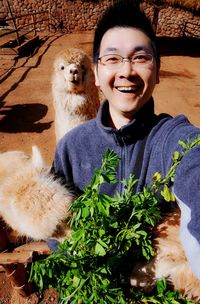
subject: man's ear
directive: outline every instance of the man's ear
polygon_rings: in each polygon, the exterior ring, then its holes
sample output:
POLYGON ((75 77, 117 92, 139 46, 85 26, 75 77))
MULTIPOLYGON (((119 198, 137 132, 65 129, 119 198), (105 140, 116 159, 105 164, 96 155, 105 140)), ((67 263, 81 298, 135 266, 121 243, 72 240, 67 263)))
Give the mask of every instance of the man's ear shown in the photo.
POLYGON ((160 80, 159 71, 156 76, 156 84, 159 84, 160 82, 160 80))
POLYGON ((98 68, 97 63, 94 68, 95 80, 95 84, 96 86, 100 86, 99 81, 98 72, 98 68))
POLYGON ((160 82, 160 62, 158 63, 157 61, 156 66, 156 84, 159 84, 160 82))
POLYGON ((158 67, 156 74, 156 84, 159 84, 160 82, 160 70, 158 67))

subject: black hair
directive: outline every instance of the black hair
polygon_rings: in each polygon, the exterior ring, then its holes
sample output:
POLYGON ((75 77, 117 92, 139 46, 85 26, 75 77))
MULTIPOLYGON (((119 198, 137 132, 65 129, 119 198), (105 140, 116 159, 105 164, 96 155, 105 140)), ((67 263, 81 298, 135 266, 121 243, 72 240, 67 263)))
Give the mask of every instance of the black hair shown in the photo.
POLYGON ((116 2, 105 11, 98 23, 95 32, 94 36, 93 49, 93 63, 97 63, 99 55, 101 41, 104 34, 110 29, 116 27, 130 27, 136 28, 142 31, 150 38, 156 59, 157 65, 158 70, 160 66, 160 56, 156 40, 156 36, 153 29, 150 21, 144 13, 140 9, 139 0, 119 0, 116 2))

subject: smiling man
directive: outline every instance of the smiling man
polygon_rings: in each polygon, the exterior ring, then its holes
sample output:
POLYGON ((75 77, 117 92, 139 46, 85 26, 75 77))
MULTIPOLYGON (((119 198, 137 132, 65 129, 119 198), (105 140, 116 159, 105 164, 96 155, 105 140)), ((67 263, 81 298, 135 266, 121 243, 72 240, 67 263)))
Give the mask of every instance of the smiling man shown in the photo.
MULTIPOLYGON (((96 85, 99 86, 105 97, 105 101, 101 106, 96 118, 80 125, 65 135, 57 145, 54 161, 54 169, 57 175, 61 176, 66 183, 71 185, 78 191, 82 192, 93 176, 94 169, 101 166, 102 156, 108 148, 114 150, 121 159, 117 169, 117 177, 119 181, 129 178, 130 174, 134 175, 140 180, 133 191, 139 191, 145 186, 151 184, 153 173, 158 172, 165 176, 170 167, 174 151, 182 149, 178 143, 179 139, 185 142, 188 138, 192 140, 200 133, 199 129, 190 124, 186 117, 182 115, 173 118, 165 114, 155 115, 154 111, 153 92, 155 85, 159 83, 159 74, 160 62, 159 53, 156 42, 156 37, 149 21, 143 12, 139 11, 139 6, 134 4, 133 0, 124 0, 117 2, 106 11, 100 20, 95 31, 93 50, 93 57, 95 68, 96 85)), ((200 147, 198 146, 190 151, 182 160, 177 170, 174 185, 174 192, 184 211, 184 215, 182 231, 187 230, 187 239, 191 236, 193 246, 188 246, 189 242, 183 238, 183 246, 195 273, 200 279, 200 263, 195 263, 200 255, 200 206, 200 147)), ((117 191, 121 193, 123 186, 121 182, 114 184, 102 186, 101 191, 109 195, 114 195, 117 191)))
POLYGON ((110 125, 118 129, 131 122, 135 113, 137 113, 151 97, 156 83, 158 82, 157 67, 155 57, 150 38, 143 32, 136 28, 128 28, 117 26, 110 29, 103 36, 100 47, 100 52, 97 65, 96 66, 96 85, 100 87, 109 102, 110 125))

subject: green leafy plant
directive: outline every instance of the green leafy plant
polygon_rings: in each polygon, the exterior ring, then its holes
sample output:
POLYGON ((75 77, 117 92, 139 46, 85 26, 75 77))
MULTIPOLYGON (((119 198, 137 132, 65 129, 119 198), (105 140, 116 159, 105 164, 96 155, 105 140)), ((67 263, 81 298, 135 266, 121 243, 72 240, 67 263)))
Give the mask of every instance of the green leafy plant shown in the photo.
POLYGON ((160 210, 156 194, 160 193, 167 201, 173 201, 174 197, 169 188, 168 183, 173 181, 176 169, 182 158, 189 150, 200 143, 200 136, 191 143, 188 139, 187 143, 180 142, 183 152, 175 152, 173 158, 172 165, 164 179, 158 172, 154 175, 152 184, 141 192, 134 194, 132 190, 137 180, 132 176, 126 181, 122 181, 124 190, 121 194, 117 193, 113 198, 100 192, 102 183, 116 183, 116 167, 120 161, 117 155, 109 149, 103 157, 101 168, 95 170, 94 175, 89 185, 85 188, 84 192, 72 205, 72 214, 71 224, 72 232, 71 237, 58 245, 58 253, 54 253, 44 260, 33 263, 29 279, 37 284, 41 292, 46 288, 53 287, 58 291, 62 303, 106 304, 111 303, 117 303, 121 304, 130 303, 192 303, 192 301, 183 300, 179 292, 166 291, 165 281, 157 282, 157 293, 148 298, 141 293, 130 289, 129 282, 129 276, 133 261, 142 256, 148 260, 154 255, 151 230, 157 223, 160 218, 160 210))
POLYGON ((178 303, 185 304, 193 304, 194 302, 190 300, 185 299, 183 296, 181 296, 180 292, 176 290, 176 291, 169 290, 167 283, 165 279, 161 279, 156 282, 156 290, 154 291, 154 295, 146 297, 142 292, 133 293, 135 294, 133 295, 134 299, 135 300, 129 303, 138 304, 143 304, 141 303, 148 304, 152 303, 157 304, 180 304, 178 303))

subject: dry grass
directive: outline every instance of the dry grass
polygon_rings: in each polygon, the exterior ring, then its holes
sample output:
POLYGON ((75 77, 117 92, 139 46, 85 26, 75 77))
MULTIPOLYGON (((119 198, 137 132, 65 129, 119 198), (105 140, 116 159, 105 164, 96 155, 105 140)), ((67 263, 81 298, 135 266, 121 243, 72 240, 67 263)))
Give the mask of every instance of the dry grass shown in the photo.
POLYGON ((200 0, 146 0, 146 2, 159 5, 165 5, 167 4, 172 6, 181 8, 191 10, 189 11, 198 12, 200 11, 200 0))

